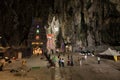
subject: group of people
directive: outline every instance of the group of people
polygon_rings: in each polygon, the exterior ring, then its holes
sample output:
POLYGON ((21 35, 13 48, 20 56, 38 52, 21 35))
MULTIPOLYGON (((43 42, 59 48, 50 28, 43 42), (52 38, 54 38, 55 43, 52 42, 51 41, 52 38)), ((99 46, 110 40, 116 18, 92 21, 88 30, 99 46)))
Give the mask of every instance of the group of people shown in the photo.
POLYGON ((82 65, 83 61, 87 61, 87 55, 83 55, 85 56, 80 58, 81 57, 78 57, 78 61, 80 66, 82 65))
POLYGON ((66 65, 64 64, 67 63, 67 66, 73 66, 74 65, 73 61, 73 57, 71 55, 71 58, 68 54, 67 62, 66 62, 65 61, 64 58, 59 55, 58 56, 54 56, 51 58, 53 65, 53 66, 58 67, 64 67, 66 65))
POLYGON ((63 58, 59 58, 58 65, 59 63, 59 67, 64 67, 64 62, 65 62, 63 58))
POLYGON ((67 65, 69 66, 73 66, 74 65, 73 60, 73 56, 70 57, 68 54, 68 58, 67 65))
POLYGON ((68 66, 74 66, 74 62, 72 54, 70 57, 69 54, 65 63, 65 61, 63 57, 62 59, 60 55, 58 57, 59 60, 58 61, 59 67, 64 67, 66 62, 67 65, 68 66))
MULTIPOLYGON (((54 66, 54 67, 65 67, 67 65, 67 66, 74 66, 74 62, 76 62, 77 60, 76 61, 73 59, 73 55, 68 55, 68 56, 66 56, 66 59, 65 56, 64 57, 60 55, 57 56, 55 55, 50 58, 52 62, 52 66, 54 66), (67 64, 65 65, 65 64, 67 64)), ((86 61, 87 62, 87 55, 84 55, 84 57, 82 56, 82 57, 78 57, 78 61, 80 66, 83 64, 84 61, 86 61)), ((100 64, 100 57, 97 58, 98 64, 100 64)))
MULTIPOLYGON (((65 61, 64 58, 59 55, 57 56, 59 57, 53 56, 51 59, 53 63, 53 66, 58 67, 64 67, 65 66, 65 62, 67 66, 74 66, 74 60, 72 55, 68 55, 65 61)), ((85 55, 85 56, 81 58, 78 60, 80 64, 81 65, 82 65, 82 61, 87 59, 87 55, 85 55)))

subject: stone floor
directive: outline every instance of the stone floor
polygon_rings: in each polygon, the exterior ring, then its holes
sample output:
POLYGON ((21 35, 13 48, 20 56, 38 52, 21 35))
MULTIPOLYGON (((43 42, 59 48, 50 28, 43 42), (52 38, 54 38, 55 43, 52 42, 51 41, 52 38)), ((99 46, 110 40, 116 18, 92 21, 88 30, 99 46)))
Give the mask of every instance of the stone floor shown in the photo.
MULTIPOLYGON (((65 67, 60 67, 62 68, 56 67, 55 68, 53 67, 49 68, 47 67, 47 63, 46 59, 40 59, 40 56, 34 56, 28 59, 26 59, 27 63, 28 63, 27 66, 28 68, 31 67, 39 66, 39 68, 33 68, 29 71, 24 71, 13 73, 10 72, 9 69, 5 71, 0 72, 0 80, 120 80, 120 61, 116 62, 115 62, 112 60, 105 59, 101 59, 101 64, 97 64, 97 58, 94 56, 89 56, 88 55, 87 60, 82 61, 82 65, 80 66, 79 64, 78 57, 85 57, 76 53, 72 54, 69 54, 70 55, 72 55, 74 60, 74 66, 67 66, 66 63, 68 55, 67 53, 67 55, 61 56, 61 57, 65 59, 65 67)), ((21 61, 15 61, 14 63, 14 67, 17 66, 17 67, 21 67, 21 61)), ((12 67, 7 65, 8 68, 10 68, 12 67)))

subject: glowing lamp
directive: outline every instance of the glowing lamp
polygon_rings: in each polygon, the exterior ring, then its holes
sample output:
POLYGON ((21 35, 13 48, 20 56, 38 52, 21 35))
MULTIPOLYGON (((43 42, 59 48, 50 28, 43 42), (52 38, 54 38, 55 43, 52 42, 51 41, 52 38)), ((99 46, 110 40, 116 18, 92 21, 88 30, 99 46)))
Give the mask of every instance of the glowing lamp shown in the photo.
POLYGON ((39 30, 38 28, 36 31, 36 32, 38 35, 40 31, 39 30))
POLYGON ((38 34, 36 37, 36 40, 39 40, 40 38, 40 36, 38 34))
POLYGON ((39 28, 39 25, 37 25, 37 28, 39 28))

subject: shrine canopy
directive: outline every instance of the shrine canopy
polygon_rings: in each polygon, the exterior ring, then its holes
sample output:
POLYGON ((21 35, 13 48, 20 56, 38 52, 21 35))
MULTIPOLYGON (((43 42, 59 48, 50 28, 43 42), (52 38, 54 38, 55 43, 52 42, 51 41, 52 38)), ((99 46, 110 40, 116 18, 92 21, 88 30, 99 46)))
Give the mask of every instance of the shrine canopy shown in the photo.
POLYGON ((114 60, 117 61, 118 59, 118 57, 120 57, 119 51, 118 53, 116 50, 111 50, 113 49, 109 48, 107 50, 101 53, 99 53, 100 56, 104 55, 102 56, 113 56, 114 60))
POLYGON ((117 50, 111 50, 113 49, 109 48, 107 50, 101 53, 99 53, 99 55, 103 55, 116 56, 120 56, 119 52, 115 51, 117 50))

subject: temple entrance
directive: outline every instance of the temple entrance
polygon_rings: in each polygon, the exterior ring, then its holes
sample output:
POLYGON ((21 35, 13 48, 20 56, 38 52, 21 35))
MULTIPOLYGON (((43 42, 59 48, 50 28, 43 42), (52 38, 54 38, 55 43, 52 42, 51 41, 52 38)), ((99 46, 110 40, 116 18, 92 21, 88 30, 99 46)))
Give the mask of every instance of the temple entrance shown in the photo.
POLYGON ((41 48, 38 46, 33 48, 33 53, 34 55, 38 55, 42 54, 42 48, 41 48))
POLYGON ((38 55, 43 54, 43 49, 42 46, 43 48, 43 43, 41 42, 32 42, 32 49, 33 55, 38 55))

